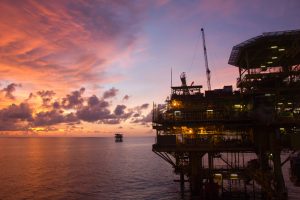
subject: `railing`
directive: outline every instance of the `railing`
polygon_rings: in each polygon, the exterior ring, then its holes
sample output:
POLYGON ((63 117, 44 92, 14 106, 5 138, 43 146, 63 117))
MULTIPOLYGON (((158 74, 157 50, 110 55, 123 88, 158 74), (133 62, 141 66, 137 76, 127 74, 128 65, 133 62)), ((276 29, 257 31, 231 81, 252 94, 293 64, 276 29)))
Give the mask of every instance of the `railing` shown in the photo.
POLYGON ((165 113, 161 112, 154 112, 153 117, 153 121, 154 123, 173 122, 183 122, 204 121, 214 121, 219 120, 230 121, 239 120, 237 121, 246 120, 250 120, 250 119, 247 112, 241 112, 236 111, 232 112, 216 112, 212 113, 202 112, 181 112, 180 115, 176 116, 175 114, 166 112, 165 113))
POLYGON ((224 134, 225 135, 217 134, 190 134, 192 135, 186 134, 179 134, 175 135, 158 135, 159 139, 157 143, 157 145, 164 146, 194 146, 206 148, 212 148, 216 147, 223 148, 232 148, 236 147, 239 148, 243 148, 252 147, 253 145, 252 141, 244 134, 245 135, 238 135, 232 136, 224 134))

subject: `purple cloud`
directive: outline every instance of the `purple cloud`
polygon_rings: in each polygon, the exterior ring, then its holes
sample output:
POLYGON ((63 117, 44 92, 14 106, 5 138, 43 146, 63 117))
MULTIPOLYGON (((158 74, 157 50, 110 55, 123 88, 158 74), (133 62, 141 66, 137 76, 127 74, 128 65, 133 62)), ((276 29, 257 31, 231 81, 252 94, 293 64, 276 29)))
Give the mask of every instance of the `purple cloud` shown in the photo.
POLYGON ((15 99, 15 96, 13 94, 14 91, 15 93, 16 87, 21 87, 21 84, 12 83, 8 85, 6 86, 8 87, 3 88, 2 91, 3 92, 5 93, 5 97, 6 97, 13 100, 15 99))
POLYGON ((116 96, 119 90, 113 87, 113 88, 110 89, 104 92, 103 97, 104 99, 111 98, 116 96))

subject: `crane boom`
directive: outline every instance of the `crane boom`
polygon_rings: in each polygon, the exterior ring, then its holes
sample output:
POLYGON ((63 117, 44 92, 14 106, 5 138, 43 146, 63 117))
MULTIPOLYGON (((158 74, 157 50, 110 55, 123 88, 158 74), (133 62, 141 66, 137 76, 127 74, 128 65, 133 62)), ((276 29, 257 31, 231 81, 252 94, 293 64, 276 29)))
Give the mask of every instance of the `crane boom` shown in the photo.
POLYGON ((205 39, 204 30, 205 29, 201 28, 202 36, 203 44, 204 54, 205 64, 206 70, 207 82, 207 86, 209 91, 211 90, 210 77, 210 72, 208 64, 207 52, 206 48, 205 39))

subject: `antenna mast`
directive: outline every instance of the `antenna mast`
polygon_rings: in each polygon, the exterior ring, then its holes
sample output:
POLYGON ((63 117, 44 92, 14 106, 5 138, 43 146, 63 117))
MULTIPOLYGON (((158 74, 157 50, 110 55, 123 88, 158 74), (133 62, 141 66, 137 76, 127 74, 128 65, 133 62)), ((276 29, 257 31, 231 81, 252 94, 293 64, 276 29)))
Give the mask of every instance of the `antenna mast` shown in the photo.
POLYGON ((206 70, 207 82, 207 86, 209 91, 211 90, 210 77, 210 72, 208 64, 207 52, 206 48, 205 39, 204 30, 205 29, 201 28, 202 35, 203 45, 204 52, 205 64, 206 70))

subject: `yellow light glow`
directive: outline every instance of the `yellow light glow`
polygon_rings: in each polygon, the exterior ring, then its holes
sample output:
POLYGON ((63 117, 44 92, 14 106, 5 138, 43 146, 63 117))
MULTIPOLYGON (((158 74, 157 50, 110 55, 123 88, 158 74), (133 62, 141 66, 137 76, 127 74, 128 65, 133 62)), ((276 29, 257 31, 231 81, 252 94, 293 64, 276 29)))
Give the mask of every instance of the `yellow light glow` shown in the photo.
POLYGON ((238 174, 230 174, 230 179, 238 179, 238 174))
POLYGON ((279 51, 285 51, 285 49, 284 48, 280 48, 280 49, 277 50, 279 51))
POLYGON ((180 102, 175 100, 172 101, 172 106, 175 107, 179 107, 180 106, 180 102))
POLYGON ((235 103, 234 108, 242 108, 242 105, 238 104, 236 104, 235 103))
POLYGON ((275 45, 270 47, 272 48, 270 49, 275 49, 279 47, 275 45))
POLYGON ((47 130, 43 127, 36 127, 32 128, 29 128, 29 130, 34 131, 38 131, 36 132, 40 131, 44 131, 47 130))
POLYGON ((266 62, 269 64, 270 64, 274 63, 271 61, 266 62))
POLYGON ((272 60, 279 58, 275 56, 271 58, 274 59, 272 60))
POLYGON ((200 134, 205 134, 206 132, 205 128, 204 127, 200 127, 199 130, 200 130, 200 134))
POLYGON ((213 110, 212 109, 208 109, 207 112, 213 112, 213 110))

